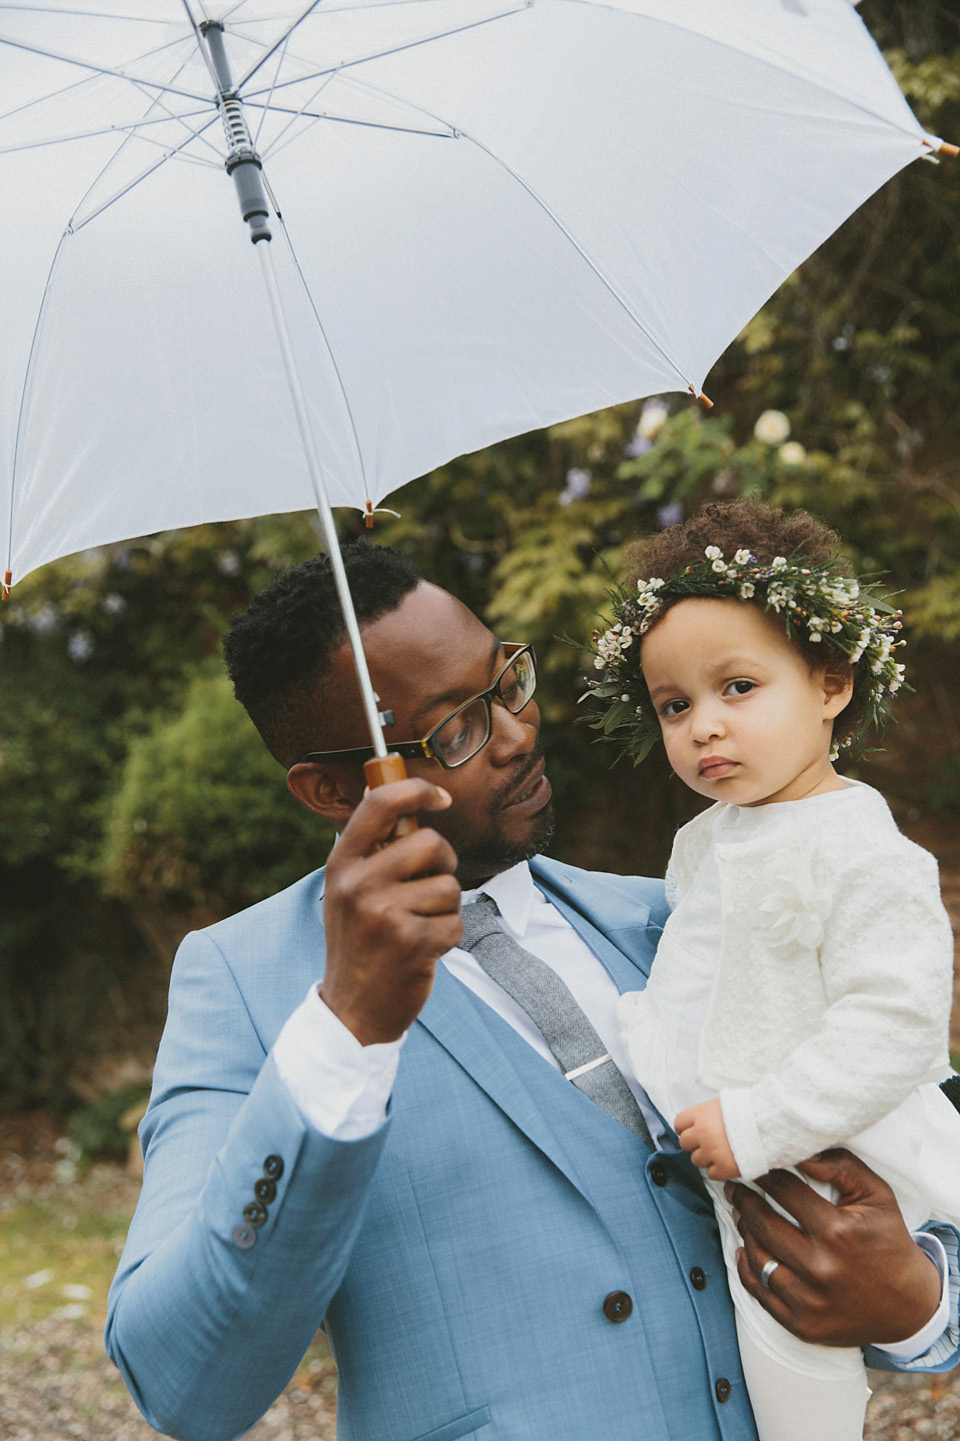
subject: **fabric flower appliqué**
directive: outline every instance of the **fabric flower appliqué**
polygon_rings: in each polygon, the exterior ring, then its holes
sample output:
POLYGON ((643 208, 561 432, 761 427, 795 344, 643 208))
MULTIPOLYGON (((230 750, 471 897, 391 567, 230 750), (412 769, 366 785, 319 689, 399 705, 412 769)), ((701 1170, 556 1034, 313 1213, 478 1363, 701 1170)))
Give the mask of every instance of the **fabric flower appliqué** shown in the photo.
POLYGON ((790 873, 770 877, 770 890, 759 903, 758 910, 769 945, 777 950, 816 950, 822 943, 824 936, 824 924, 829 912, 829 906, 809 875, 790 873))

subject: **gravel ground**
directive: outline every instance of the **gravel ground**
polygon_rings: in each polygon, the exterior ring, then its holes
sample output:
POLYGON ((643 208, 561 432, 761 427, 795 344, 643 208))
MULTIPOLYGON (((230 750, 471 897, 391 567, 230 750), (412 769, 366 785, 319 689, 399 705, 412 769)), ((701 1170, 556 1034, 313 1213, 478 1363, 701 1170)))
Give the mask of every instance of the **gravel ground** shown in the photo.
MULTIPOLYGON (((158 1434, 143 1420, 113 1366, 104 1354, 100 1329, 87 1322, 50 1318, 4 1335, 0 1342, 0 1436, 6 1441, 149 1441, 158 1434)), ((251 1441, 333 1441, 335 1430, 334 1378, 323 1363, 318 1363, 318 1375, 298 1375, 250 1434, 251 1441)))
MULTIPOLYGON (((7 1441, 147 1441, 157 1434, 142 1420, 113 1367, 104 1356, 99 1330, 88 1323, 52 1318, 5 1335, 0 1343, 0 1435, 7 1441)), ((944 1384, 907 1377, 892 1378, 874 1373, 871 1378, 876 1390, 870 1405, 864 1441, 956 1441, 960 1436, 960 1382, 949 1376, 944 1384)), ((298 1375, 250 1435, 251 1441, 333 1441, 335 1432, 333 1382, 327 1363, 315 1362, 316 1373, 298 1375)))

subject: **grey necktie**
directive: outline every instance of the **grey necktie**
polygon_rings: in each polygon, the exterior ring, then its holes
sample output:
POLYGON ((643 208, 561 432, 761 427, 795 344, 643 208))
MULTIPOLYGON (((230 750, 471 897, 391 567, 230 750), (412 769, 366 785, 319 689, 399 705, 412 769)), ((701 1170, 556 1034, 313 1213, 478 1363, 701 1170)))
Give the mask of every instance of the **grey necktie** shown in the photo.
POLYGON ((552 968, 512 939, 503 929, 495 902, 486 895, 462 908, 464 935, 462 947, 472 953, 481 967, 515 1000, 538 1028, 567 1078, 592 1101, 652 1148, 653 1142, 639 1106, 602 1040, 572 994, 552 968))

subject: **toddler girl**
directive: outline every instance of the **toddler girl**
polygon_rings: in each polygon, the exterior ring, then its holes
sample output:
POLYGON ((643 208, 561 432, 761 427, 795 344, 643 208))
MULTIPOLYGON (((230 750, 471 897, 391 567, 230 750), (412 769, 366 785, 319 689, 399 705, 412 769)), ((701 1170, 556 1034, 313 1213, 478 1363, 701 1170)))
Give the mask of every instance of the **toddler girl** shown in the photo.
MULTIPOLYGON (((615 624, 597 639, 597 664, 606 678, 590 688, 608 707, 598 725, 638 761, 661 734, 674 773, 714 804, 678 832, 666 877, 671 913, 646 990, 621 998, 620 1019, 630 1064, 705 1176, 718 1214, 744 1369, 762 1441, 847 1441, 860 1437, 868 1392, 860 1351, 804 1344, 778 1325, 743 1288, 735 1268, 739 1239, 722 1183, 738 1175, 748 1181, 836 1144, 847 1144, 893 1186, 908 1227, 960 1215, 960 1123, 937 1083, 948 1075, 947 1029, 952 989, 952 940, 932 857, 901 835, 878 792, 836 774, 837 746, 858 749, 901 682, 899 613, 842 571, 836 535, 802 512, 789 517, 756 501, 708 504, 694 519, 635 545, 630 558, 636 578, 616 606, 615 624)), ((762 1279, 776 1293, 780 1262, 769 1258, 762 1279)))

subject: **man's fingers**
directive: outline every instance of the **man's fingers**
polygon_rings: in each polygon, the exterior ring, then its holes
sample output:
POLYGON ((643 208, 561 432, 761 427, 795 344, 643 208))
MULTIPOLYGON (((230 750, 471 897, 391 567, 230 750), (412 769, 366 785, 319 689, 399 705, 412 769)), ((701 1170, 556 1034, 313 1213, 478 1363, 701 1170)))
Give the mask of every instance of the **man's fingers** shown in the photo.
MULTIPOLYGON (((738 1228, 746 1246, 748 1239, 767 1257, 773 1256, 801 1271, 806 1269, 803 1261, 806 1238, 802 1230, 775 1211, 764 1198, 751 1188, 735 1182, 729 1194, 739 1214, 738 1228)), ((765 1184, 771 1177, 765 1177, 756 1184, 765 1184)), ((772 1177, 786 1173, 770 1173, 772 1177)), ((798 1180, 797 1185, 804 1186, 798 1180)))
POLYGON ((793 1313, 788 1299, 791 1293, 791 1287, 795 1287, 796 1279, 782 1262, 770 1277, 769 1285, 765 1285, 760 1279, 762 1268, 766 1261, 773 1259, 769 1254, 755 1247, 753 1260, 744 1248, 737 1253, 737 1265, 738 1273, 745 1290, 777 1321, 788 1330, 793 1330, 793 1313))
MULTIPOLYGON (((828 1225, 836 1210, 833 1203, 790 1171, 777 1169, 757 1178, 756 1184, 794 1218, 799 1226, 805 1231, 828 1225)), ((829 1174, 822 1179, 831 1179, 832 1170, 828 1167, 829 1174)))
POLYGON ((893 1194, 888 1185, 860 1159, 844 1148, 833 1148, 800 1163, 798 1168, 814 1179, 834 1186, 838 1193, 838 1203, 860 1200, 884 1201, 893 1194))
POLYGON ((340 838, 338 849, 345 847, 346 852, 365 855, 391 838, 397 821, 401 816, 447 809, 453 803, 450 795, 445 789, 421 778, 409 778, 369 790, 352 815, 340 838))
POLYGON ((452 874, 418 875, 417 879, 405 883, 403 903, 411 913, 425 917, 448 915, 459 920, 460 912, 461 888, 452 874))

